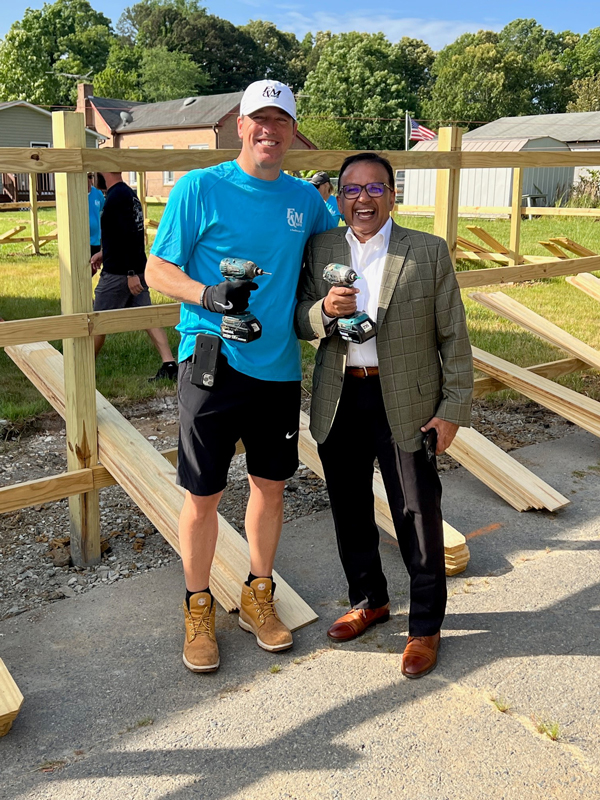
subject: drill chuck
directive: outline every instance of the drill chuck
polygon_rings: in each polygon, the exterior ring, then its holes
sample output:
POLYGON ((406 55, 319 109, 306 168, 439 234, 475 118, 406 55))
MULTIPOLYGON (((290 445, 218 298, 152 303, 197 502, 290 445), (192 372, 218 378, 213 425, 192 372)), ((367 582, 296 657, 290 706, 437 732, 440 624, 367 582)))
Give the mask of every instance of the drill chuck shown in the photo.
POLYGON ((255 263, 249 260, 238 258, 225 258, 221 260, 219 267, 222 275, 229 280, 252 280, 257 276, 271 274, 257 267, 255 263))
POLYGON ((334 263, 330 263, 324 268, 323 277, 326 281, 335 286, 340 286, 351 287, 359 277, 355 271, 350 267, 334 263))

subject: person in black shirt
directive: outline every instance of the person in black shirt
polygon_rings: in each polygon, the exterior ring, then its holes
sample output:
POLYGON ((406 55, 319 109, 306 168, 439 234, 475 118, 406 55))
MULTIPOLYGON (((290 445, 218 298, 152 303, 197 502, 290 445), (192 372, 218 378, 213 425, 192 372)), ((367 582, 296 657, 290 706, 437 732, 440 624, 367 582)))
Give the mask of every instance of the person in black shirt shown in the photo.
MULTIPOLYGON (((106 185, 106 198, 101 218, 101 250, 92 256, 91 263, 93 271, 103 265, 94 300, 94 310, 99 311, 152 305, 144 274, 146 263, 143 210, 137 195, 122 179, 121 173, 104 172, 98 174, 99 187, 103 189, 102 182, 106 185)), ((166 333, 162 328, 149 328, 147 333, 162 359, 162 364, 157 373, 150 381, 162 379, 177 380, 178 369, 169 345, 166 333)), ((95 352, 96 358, 105 342, 105 335, 96 335, 95 340, 95 352)))

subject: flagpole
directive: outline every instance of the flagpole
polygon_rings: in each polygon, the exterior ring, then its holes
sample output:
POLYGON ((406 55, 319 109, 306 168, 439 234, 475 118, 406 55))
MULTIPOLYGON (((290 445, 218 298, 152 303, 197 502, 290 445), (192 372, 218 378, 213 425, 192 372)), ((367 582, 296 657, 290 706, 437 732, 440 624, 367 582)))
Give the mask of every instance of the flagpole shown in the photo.
POLYGON ((408 151, 409 149, 409 116, 408 111, 405 111, 405 150, 408 151))

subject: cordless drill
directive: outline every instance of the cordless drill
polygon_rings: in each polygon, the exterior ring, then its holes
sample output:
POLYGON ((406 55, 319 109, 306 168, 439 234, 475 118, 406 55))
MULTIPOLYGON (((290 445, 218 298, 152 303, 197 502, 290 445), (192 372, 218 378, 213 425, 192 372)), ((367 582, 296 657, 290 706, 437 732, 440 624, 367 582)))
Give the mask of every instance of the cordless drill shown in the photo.
MULTIPOLYGON (((223 338, 246 343, 254 341, 261 337, 262 331, 262 325, 253 314, 247 312, 238 315, 231 314, 223 316, 220 330, 223 338)), ((219 267, 222 275, 229 281, 242 280, 252 281, 257 276, 270 274, 259 268, 251 261, 239 258, 223 258, 219 267)))
MULTIPOLYGON (((341 337, 348 342, 355 344, 362 344, 376 335, 377 331, 376 325, 365 312, 357 311, 345 317, 338 318, 338 330, 341 337)), ((323 278, 333 286, 344 287, 352 287, 354 283, 359 277, 352 268, 339 264, 331 263, 324 268, 323 278)))

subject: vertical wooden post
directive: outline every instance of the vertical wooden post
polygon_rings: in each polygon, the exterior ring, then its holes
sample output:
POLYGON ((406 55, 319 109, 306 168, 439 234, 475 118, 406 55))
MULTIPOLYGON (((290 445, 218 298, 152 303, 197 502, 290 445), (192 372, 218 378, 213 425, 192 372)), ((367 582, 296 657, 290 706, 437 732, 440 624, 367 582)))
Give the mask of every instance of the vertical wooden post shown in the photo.
MULTIPOLYGON (((56 202, 62 314, 92 312, 92 283, 91 279, 89 223, 86 172, 56 173, 56 202)), ((65 377, 67 456, 68 469, 90 468, 98 463, 94 343, 92 336, 63 340, 65 377)), ((90 565, 100 560, 99 492, 94 491, 69 498, 71 555, 74 563, 80 566, 90 565)), ((76 112, 54 112, 52 116, 54 148, 85 148, 84 115, 76 112)))
POLYGON ((144 223, 144 237, 145 245, 148 246, 147 217, 146 186, 146 172, 137 172, 137 193, 142 207, 144 223))
POLYGON ((32 241, 32 252, 37 255, 40 253, 39 240, 38 211, 37 184, 37 173, 29 173, 29 186, 30 208, 31 235, 32 241))
POLYGON ((519 252, 520 244, 521 213, 523 178, 523 172, 522 168, 513 168, 511 215, 510 238, 509 248, 512 257, 508 261, 509 265, 513 266, 522 263, 522 259, 519 252))
MULTIPOLYGON (((446 240, 453 265, 456 261, 460 173, 460 168, 437 170, 437 176, 434 227, 434 233, 446 240)), ((462 130, 456 127, 446 127, 440 129, 438 135, 438 152, 460 151, 462 139, 462 130)))

